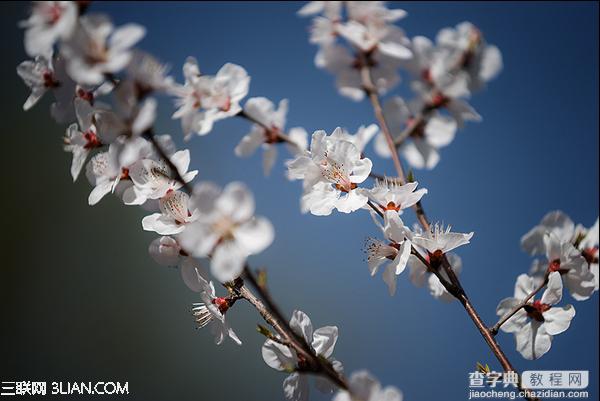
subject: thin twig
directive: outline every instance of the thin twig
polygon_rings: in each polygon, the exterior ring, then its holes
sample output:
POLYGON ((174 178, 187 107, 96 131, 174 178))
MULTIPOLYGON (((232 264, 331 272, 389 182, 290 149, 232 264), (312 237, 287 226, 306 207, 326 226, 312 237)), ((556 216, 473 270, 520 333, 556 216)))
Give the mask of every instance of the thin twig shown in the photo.
MULTIPOLYGON (((484 323, 469 299, 447 259, 444 254, 442 261, 442 265, 452 285, 449 292, 460 301, 467 313, 493 353, 496 357, 505 371, 517 372, 506 356, 490 331, 484 323)), ((395 144, 382 111, 378 93, 372 82, 370 67, 367 59, 368 55, 363 53, 362 58, 361 76, 363 87, 369 98, 376 117, 383 132, 390 151, 399 180, 401 184, 406 182, 404 171, 398 155, 397 148, 395 144)), ((430 231, 430 225, 420 200, 413 208, 420 224, 425 231, 430 231)), ((411 124, 411 127, 417 127, 417 124, 411 124)), ((519 386, 523 391, 524 389, 519 382, 519 386)), ((526 399, 533 399, 527 396, 526 399)))
POLYGON ((240 289, 240 295, 249 301, 259 312, 266 322, 274 328, 280 335, 286 339, 298 354, 302 356, 305 361, 309 362, 310 369, 306 371, 323 375, 328 378, 340 388, 349 391, 349 388, 345 378, 338 373, 330 362, 316 354, 310 345, 306 343, 305 339, 294 332, 289 325, 267 291, 263 286, 259 285, 250 268, 246 264, 243 276, 249 282, 260 295, 265 304, 257 297, 244 285, 240 289))
POLYGON ((274 134, 275 137, 278 142, 283 142, 294 146, 299 149, 300 149, 299 145, 290 138, 286 133, 282 132, 279 128, 273 127, 267 125, 261 121, 253 117, 247 113, 243 109, 234 116, 236 116, 247 120, 254 124, 258 125, 263 128, 266 132, 270 134, 274 134))
POLYGON ((162 159, 166 162, 169 168, 174 175, 174 179, 179 182, 188 194, 192 194, 193 190, 191 184, 185 181, 178 169, 171 160, 165 151, 156 139, 152 129, 149 129, 143 133, 143 136, 149 140, 152 144, 154 148, 162 159))
POLYGON ((489 328, 490 333, 495 336, 498 332, 502 325, 505 323, 522 308, 527 305, 528 302, 547 285, 548 281, 548 275, 546 274, 541 284, 536 288, 524 299, 498 321, 493 327, 489 328))
POLYGON ((392 158, 400 183, 402 184, 406 181, 402 166, 395 148, 394 141, 383 112, 376 87, 372 80, 369 66, 368 55, 361 53, 361 62, 362 66, 360 71, 361 73, 362 83, 363 89, 369 98, 373 107, 375 116, 383 133, 387 143, 391 151, 392 158))

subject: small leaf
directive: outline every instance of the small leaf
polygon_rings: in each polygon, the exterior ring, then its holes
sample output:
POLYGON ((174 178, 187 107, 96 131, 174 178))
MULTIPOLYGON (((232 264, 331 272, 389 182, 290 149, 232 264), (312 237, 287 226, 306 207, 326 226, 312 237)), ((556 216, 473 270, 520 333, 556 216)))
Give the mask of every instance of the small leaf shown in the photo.
POLYGON ((257 324, 257 331, 261 334, 268 338, 274 337, 270 330, 263 326, 259 324, 257 324))
POLYGON ((477 362, 476 367, 477 371, 478 371, 485 374, 486 373, 490 373, 491 371, 491 370, 488 365, 488 364, 483 365, 479 362, 477 362))

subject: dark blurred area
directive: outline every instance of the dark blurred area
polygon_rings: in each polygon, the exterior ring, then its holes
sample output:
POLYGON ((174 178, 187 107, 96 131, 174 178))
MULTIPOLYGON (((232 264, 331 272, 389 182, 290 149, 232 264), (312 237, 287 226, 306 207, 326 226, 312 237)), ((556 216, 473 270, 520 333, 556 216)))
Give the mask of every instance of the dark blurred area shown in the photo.
MULTIPOLYGON (((140 219, 144 212, 135 208, 125 208, 115 199, 106 199, 94 208, 87 205, 89 186, 83 176, 74 186, 68 173, 69 155, 62 151, 61 138, 65 130, 49 117, 49 99, 45 98, 26 114, 21 108, 29 92, 15 72, 16 65, 25 58, 22 46, 22 32, 16 24, 27 15, 27 3, 3 3, 0 18, 2 61, 1 68, 2 86, 0 107, 4 129, 1 160, 3 186, 0 206, 4 212, 1 246, 3 258, 0 270, 1 324, 0 381, 110 381, 129 382, 129 396, 114 396, 120 398, 150 400, 233 399, 241 388, 227 385, 229 377, 245 377, 244 372, 265 373, 265 385, 244 388, 244 400, 280 397, 280 376, 271 374, 265 365, 256 361, 261 339, 252 334, 254 320, 248 322, 248 332, 237 330, 249 342, 256 341, 255 346, 240 348, 228 343, 216 348, 209 332, 199 334, 189 312, 195 294, 183 287, 176 270, 169 271, 155 264, 147 254, 147 244, 154 237, 141 230, 140 219)), ((71 399, 79 396, 65 395, 60 398, 71 399)))

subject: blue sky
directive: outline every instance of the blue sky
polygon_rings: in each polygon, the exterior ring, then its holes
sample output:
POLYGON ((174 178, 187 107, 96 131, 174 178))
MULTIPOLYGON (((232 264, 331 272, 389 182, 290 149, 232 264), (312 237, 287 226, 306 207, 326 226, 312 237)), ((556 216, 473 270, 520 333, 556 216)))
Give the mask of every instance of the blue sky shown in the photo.
MULTIPOLYGON (((416 172, 421 185, 430 189, 424 203, 431 217, 453 225, 457 231, 476 231, 472 244, 459 252, 465 263, 463 283, 485 320, 492 323, 497 300, 512 294, 515 277, 529 268, 530 258, 519 250, 519 238, 549 210, 562 209, 576 221, 590 226, 598 214, 598 32, 597 5, 572 3, 407 3, 400 4, 410 15, 400 23, 410 37, 417 34, 433 37, 439 29, 467 20, 479 26, 489 42, 497 45, 503 53, 504 71, 485 91, 474 96, 472 102, 484 119, 482 123, 467 125, 451 146, 443 150, 441 163, 431 172, 416 172)), ((275 294, 288 307, 304 308, 318 324, 339 324, 341 337, 336 356, 346 363, 348 372, 363 367, 372 370, 384 383, 399 385, 410 399, 459 399, 466 390, 466 375, 477 360, 498 366, 459 306, 439 304, 401 277, 397 295, 390 299, 380 278, 369 278, 361 248, 365 236, 375 234, 367 215, 335 215, 326 219, 298 213, 299 184, 285 181, 281 161, 270 178, 263 178, 258 157, 240 160, 233 157, 232 148, 249 128, 244 121, 219 122, 209 137, 193 139, 189 144, 200 177, 223 183, 241 179, 255 191, 259 213, 271 218, 279 235, 269 250, 255 258, 255 264, 268 266, 275 294), (439 386, 427 385, 437 379, 439 386)), ((290 100, 288 127, 303 126, 309 131, 344 126, 351 130, 374 121, 368 103, 354 103, 338 96, 333 85, 333 77, 313 67, 315 48, 306 41, 309 20, 296 17, 297 4, 288 3, 178 4, 170 5, 97 5, 120 22, 137 21, 149 29, 141 46, 172 65, 176 75, 187 55, 195 56, 204 72, 213 73, 226 61, 243 65, 252 77, 250 95, 290 100)), ((598 295, 589 302, 575 302, 578 313, 570 330, 556 338, 551 352, 536 363, 525 361, 515 351, 512 337, 503 333, 499 340, 519 369, 590 369, 597 378, 598 295)), ((376 171, 393 173, 390 162, 375 158, 370 148, 376 171)), ((160 127, 176 135, 180 130, 165 114, 160 127)), ((398 93, 409 94, 404 85, 398 93)), ((597 395, 597 381, 591 389, 597 395)))
MULTIPOLYGON (((482 123, 472 123, 458 133, 455 141, 441 152, 441 161, 434 171, 415 171, 420 185, 430 190, 423 203, 431 219, 451 224, 457 232, 475 231, 472 244, 459 250, 464 263, 462 282, 486 323, 494 323, 497 301, 512 294, 516 276, 529 270, 531 259, 519 249, 519 239, 549 211, 561 208, 577 222, 590 226, 598 214, 598 3, 403 2, 393 6, 407 9, 409 16, 399 23, 409 36, 424 35, 433 38, 438 30, 468 20, 480 28, 489 42, 498 46, 503 53, 504 69, 486 90, 472 97, 472 104, 483 117, 482 123)), ((377 234, 367 213, 321 217, 300 214, 298 206, 301 186, 284 178, 283 151, 271 177, 263 178, 259 155, 249 159, 236 159, 232 149, 249 128, 247 122, 233 119, 217 123, 211 135, 193 138, 187 145, 192 152, 192 165, 199 170, 199 178, 224 184, 240 179, 253 189, 257 203, 257 213, 271 218, 278 236, 270 249, 250 260, 256 266, 267 266, 273 294, 288 312, 299 307, 311 316, 316 327, 335 323, 341 330, 335 354, 349 372, 366 367, 384 383, 400 387, 408 400, 465 400, 468 392, 467 375, 478 361, 501 369, 458 303, 446 304, 435 301, 422 289, 414 288, 404 273, 399 279, 397 294, 390 298, 381 277, 370 278, 361 248, 366 236, 377 234)), ((354 103, 336 94, 332 76, 313 65, 316 48, 308 43, 307 27, 311 21, 294 15, 302 3, 163 3, 93 3, 91 10, 108 12, 117 23, 138 22, 149 30, 140 47, 153 53, 172 66, 173 74, 181 81, 181 67, 187 56, 196 56, 202 71, 211 74, 227 61, 242 65, 252 77, 249 96, 265 96, 276 102, 289 98, 288 127, 304 126, 309 132, 343 126, 353 131, 360 125, 375 122, 368 102, 354 103)), ((591 370, 591 399, 598 397, 598 295, 580 303, 565 295, 564 302, 573 303, 578 313, 568 331, 555 337, 551 351, 538 361, 525 361, 515 350, 512 335, 500 334, 498 339, 517 369, 591 370)), ((247 307, 231 313, 232 324, 248 339, 244 353, 230 344, 209 355, 219 364, 219 355, 228 360, 247 359, 242 366, 257 366, 255 373, 263 381, 241 378, 252 394, 261 394, 261 389, 284 378, 263 365, 258 349, 261 339, 253 331, 253 323, 259 319, 247 307)), ((172 106, 165 98, 157 127, 159 132, 172 134, 183 145, 179 123, 171 120, 172 106)), ((213 346, 209 333, 193 333, 195 352, 187 353, 190 359, 202 358, 203 349, 213 346)), ((374 171, 393 174, 392 162, 376 158, 370 146, 365 153, 374 160, 374 171)), ((208 388, 215 378, 212 370, 197 379, 208 388)), ((410 96, 405 82, 394 93, 410 96)), ((178 305, 164 305, 176 313, 178 305)), ((175 347, 193 347, 184 341, 175 347)), ((232 368, 232 378, 242 370, 232 368)), ((409 211, 406 221, 415 221, 409 211)), ((277 388, 264 394, 279 394, 277 388)))

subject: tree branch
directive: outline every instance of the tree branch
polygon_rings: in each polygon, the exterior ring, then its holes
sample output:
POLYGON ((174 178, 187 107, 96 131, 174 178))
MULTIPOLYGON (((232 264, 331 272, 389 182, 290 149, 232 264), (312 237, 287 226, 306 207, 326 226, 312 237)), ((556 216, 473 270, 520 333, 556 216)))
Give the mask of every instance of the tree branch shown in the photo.
POLYGON ((510 311, 497 322, 493 327, 489 328, 490 333, 495 336, 498 332, 502 325, 505 323, 515 314, 529 302, 529 300, 533 298, 540 291, 547 285, 548 281, 548 274, 546 274, 542 283, 535 289, 524 299, 518 304, 510 311))
MULTIPOLYGON (((460 282, 450 265, 445 255, 442 261, 442 265, 452 285, 446 288, 450 293, 460 301, 469 316, 491 350, 505 371, 516 371, 506 356, 490 331, 484 323, 469 299, 460 282)), ((399 182, 403 185, 406 181, 404 171, 398 155, 397 147, 389 130, 387 123, 383 114, 377 90, 372 81, 370 67, 367 61, 368 54, 361 53, 362 64, 361 71, 361 75, 363 87, 369 98, 376 118, 383 132, 391 154, 398 177, 399 182)), ((413 208, 420 224, 425 231, 430 231, 430 225, 423 207, 420 201, 413 208)), ((409 126, 411 130, 418 126, 414 123, 409 126)), ((520 382, 519 384, 520 389, 525 391, 520 382)), ((411 134, 404 134, 407 137, 411 134)))

